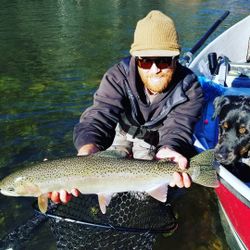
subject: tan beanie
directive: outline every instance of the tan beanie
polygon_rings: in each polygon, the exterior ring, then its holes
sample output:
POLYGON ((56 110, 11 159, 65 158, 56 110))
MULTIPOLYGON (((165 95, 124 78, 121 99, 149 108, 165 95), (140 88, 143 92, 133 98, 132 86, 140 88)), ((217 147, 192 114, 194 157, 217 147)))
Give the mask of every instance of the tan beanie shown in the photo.
POLYGON ((153 10, 144 18, 138 21, 134 34, 134 41, 131 48, 130 52, 132 56, 139 56, 143 57, 152 56, 176 56, 180 54, 180 46, 178 42, 178 35, 176 30, 175 25, 172 19, 161 12, 156 10, 153 10))

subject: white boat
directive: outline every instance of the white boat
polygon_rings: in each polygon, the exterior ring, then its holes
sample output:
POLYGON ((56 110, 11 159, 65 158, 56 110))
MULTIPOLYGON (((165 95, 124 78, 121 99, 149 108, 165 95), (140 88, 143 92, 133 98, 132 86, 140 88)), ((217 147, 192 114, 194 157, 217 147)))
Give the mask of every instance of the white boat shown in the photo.
MULTIPOLYGON (((240 64, 244 64, 248 61, 250 61, 250 15, 244 19, 234 25, 227 30, 210 43, 196 56, 192 62, 189 67, 198 75, 204 75, 208 77, 212 76, 208 73, 208 54, 213 53, 217 53, 217 56, 225 56, 229 58, 231 62, 240 64)), ((249 65, 243 65, 245 66, 249 68, 249 65)))
MULTIPOLYGON (((250 15, 231 27, 219 36, 203 49, 194 59, 189 66, 199 77, 203 81, 205 80, 222 89, 224 95, 245 95, 250 96, 250 15)), ((220 178, 220 187, 215 190, 218 197, 219 203, 222 212, 236 240, 239 249, 250 249, 250 183, 246 183, 240 180, 221 165, 218 166, 218 174, 220 178)), ((233 250, 236 247, 231 246, 233 250)), ((207 131, 208 133, 212 131, 207 131)))

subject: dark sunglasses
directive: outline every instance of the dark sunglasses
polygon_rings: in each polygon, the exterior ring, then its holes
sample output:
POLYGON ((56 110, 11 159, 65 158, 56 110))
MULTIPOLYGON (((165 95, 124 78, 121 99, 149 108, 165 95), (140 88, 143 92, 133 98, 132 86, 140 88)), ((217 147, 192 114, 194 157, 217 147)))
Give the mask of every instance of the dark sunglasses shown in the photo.
POLYGON ((173 65, 173 61, 176 59, 173 57, 144 57, 142 58, 138 57, 136 58, 137 64, 140 68, 146 69, 150 69, 152 66, 154 62, 159 69, 164 69, 168 68, 173 65))

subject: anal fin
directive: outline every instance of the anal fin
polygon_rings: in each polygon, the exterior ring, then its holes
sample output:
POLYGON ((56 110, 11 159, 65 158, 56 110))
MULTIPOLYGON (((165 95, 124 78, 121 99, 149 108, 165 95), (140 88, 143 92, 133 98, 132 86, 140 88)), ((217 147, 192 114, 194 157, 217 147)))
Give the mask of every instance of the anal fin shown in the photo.
POLYGON ((162 202, 166 202, 167 198, 168 185, 166 184, 162 184, 164 185, 157 186, 156 188, 146 191, 149 195, 157 200, 162 202))
POLYGON ((98 193, 98 200, 100 208, 102 213, 105 214, 106 212, 106 208, 109 204, 111 200, 113 194, 98 193))

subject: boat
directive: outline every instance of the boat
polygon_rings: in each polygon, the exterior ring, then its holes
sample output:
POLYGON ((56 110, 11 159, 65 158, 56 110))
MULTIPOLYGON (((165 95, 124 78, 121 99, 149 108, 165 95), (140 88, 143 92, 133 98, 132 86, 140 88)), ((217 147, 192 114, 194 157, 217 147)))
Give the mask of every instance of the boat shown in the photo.
MULTIPOLYGON (((225 31, 205 47, 194 59, 188 66, 198 75, 202 85, 209 82, 210 86, 222 90, 219 94, 226 95, 243 95, 250 96, 250 15, 249 15, 225 31)), ((218 164, 217 169, 220 182, 220 186, 215 191, 217 196, 222 218, 227 227, 229 227, 234 237, 234 242, 237 242, 237 247, 228 245, 233 249, 250 249, 250 183, 242 181, 222 165, 218 164)), ((216 143, 215 137, 211 138, 211 131, 215 136, 218 125, 214 121, 210 120, 212 106, 212 102, 210 98, 208 105, 210 111, 203 115, 203 122, 206 121, 209 125, 207 131, 203 131, 203 138, 197 138, 205 149, 214 147, 216 143), (202 142, 208 140, 207 144, 202 142)))

